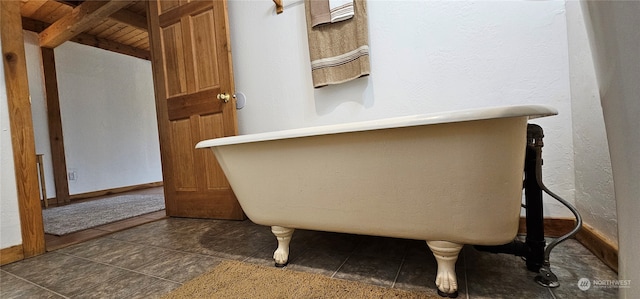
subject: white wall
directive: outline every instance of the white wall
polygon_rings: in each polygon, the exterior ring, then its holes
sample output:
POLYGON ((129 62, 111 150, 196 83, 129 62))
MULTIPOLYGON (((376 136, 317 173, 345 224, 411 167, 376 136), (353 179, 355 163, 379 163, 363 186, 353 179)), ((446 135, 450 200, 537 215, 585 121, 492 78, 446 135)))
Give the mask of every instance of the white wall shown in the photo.
MULTIPOLYGON (((69 194, 75 194, 162 181, 159 147, 151 67, 148 61, 70 42, 55 48, 56 65, 67 170, 77 172, 77 181, 69 181, 69 194)), ((30 90, 32 98, 36 151, 44 154, 48 197, 55 197, 46 111, 46 102, 43 87, 40 52, 35 33, 25 31, 25 49, 27 56, 30 90)))
MULTIPOLYGON (((305 23, 304 6, 301 1, 285 1, 284 13, 276 16, 272 1, 230 0, 229 15, 236 90, 247 94, 247 106, 238 113, 241 134, 310 126, 477 107, 533 103, 548 104, 559 109, 560 116, 532 121, 545 128, 544 167, 544 181, 549 188, 570 201, 574 201, 574 186, 572 124, 564 1, 368 1, 369 31, 371 55, 371 76, 344 84, 316 90, 312 89, 305 23)), ((547 198, 546 217, 571 217, 566 209, 547 198)))
MULTIPOLYGON (((600 109, 596 103, 599 97, 593 86, 595 77, 588 71, 594 67, 588 58, 591 53, 584 45, 584 30, 572 2, 567 13, 563 1, 540 2, 532 1, 368 1, 372 75, 346 84, 314 90, 311 83, 303 6, 301 1, 285 1, 285 13, 276 16, 271 1, 230 0, 229 9, 236 89, 248 96, 247 106, 239 112, 240 133, 245 134, 291 128, 494 105, 529 103, 549 104, 559 109, 560 116, 532 121, 545 128, 544 181, 549 188, 570 201, 574 200, 588 223, 615 241, 616 215, 609 177, 611 168, 607 163, 600 109)), ((105 114, 130 116, 127 111, 109 111, 114 108, 76 101, 62 104, 66 144, 73 141, 73 149, 67 148, 67 162, 70 168, 76 167, 79 174, 77 185, 84 184, 95 163, 107 163, 109 150, 121 157, 130 155, 111 141, 105 142, 82 134, 82 128, 98 127, 96 135, 110 125, 94 111, 98 110, 105 114), (91 157, 81 154, 83 146, 94 150, 91 157), (89 116, 72 121, 68 118, 83 114, 89 116), (68 131, 79 137, 68 137, 68 131)), ((64 76, 64 94, 88 101, 99 98, 106 102, 96 71, 101 72, 119 55, 69 43, 56 50, 59 76, 64 76), (71 68, 61 67, 61 59, 75 65, 71 68)), ((11 153, 6 150, 9 143, 7 115, 0 114, 2 122, 2 186, 1 248, 6 247, 5 236, 15 237, 10 243, 20 242, 15 186, 11 153)), ((136 74, 123 84, 117 76, 129 76, 126 72, 107 74, 102 80, 115 82, 116 90, 134 81, 136 86, 144 86, 149 78, 136 74)), ((36 121, 36 148, 40 153, 48 148, 48 135, 36 121)), ((547 200, 546 217, 570 217, 564 208, 547 200)), ((43 111, 42 91, 32 89, 34 118, 43 111)), ((30 60, 35 54, 27 41, 29 80, 41 79, 30 60)), ((136 157, 136 161, 149 160, 157 161, 158 177, 150 180, 160 180, 159 157, 153 158, 136 157)), ((130 170, 116 165, 112 171, 116 176, 130 170)), ((114 187, 115 177, 102 178, 114 187)), ((625 219, 633 219, 633 204, 625 219)), ((143 115, 154 110, 148 107, 140 111, 143 115)), ((637 164, 637 155, 629 160, 637 164)), ((139 138, 158 135, 149 133, 139 138)), ((618 206, 619 214, 625 209, 618 206)))
POLYGON ((7 98, 4 73, 3 63, 0 63, 0 249, 9 247, 21 244, 22 242, 17 195, 15 171, 13 159, 13 155, 7 98))
POLYGON ((574 142, 576 189, 576 204, 585 222, 608 238, 613 244, 617 244, 617 222, 616 205, 610 157, 602 108, 596 78, 592 55, 581 7, 579 1, 568 1, 566 4, 567 10, 569 58, 570 65, 574 142))
POLYGON ((36 150, 36 154, 43 154, 46 188, 47 197, 52 198, 56 197, 53 177, 52 160, 49 139, 46 104, 40 48, 38 45, 38 35, 30 31, 23 31, 25 45, 25 52, 29 85, 29 90, 31 99, 32 117, 34 124, 34 135, 36 150))
POLYGON ((621 288, 619 294, 620 298, 637 298, 640 280, 640 263, 638 229, 640 225, 640 202, 638 197, 640 193, 640 129, 640 120, 638 116, 640 112, 640 51, 640 17, 640 1, 588 1, 581 3, 588 33, 596 71, 597 85, 602 106, 610 150, 617 206, 619 253, 619 279, 631 281, 631 288, 621 288))

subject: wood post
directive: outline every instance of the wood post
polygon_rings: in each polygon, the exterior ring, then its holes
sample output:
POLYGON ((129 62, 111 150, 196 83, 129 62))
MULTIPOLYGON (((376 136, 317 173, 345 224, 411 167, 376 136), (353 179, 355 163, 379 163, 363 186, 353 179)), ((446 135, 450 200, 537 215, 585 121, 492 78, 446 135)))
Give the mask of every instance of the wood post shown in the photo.
POLYGON ((66 203, 70 202, 70 197, 68 183, 62 123, 60 109, 54 50, 47 48, 41 48, 47 108, 47 113, 50 144, 51 150, 52 166, 54 177, 54 183, 56 191, 56 199, 57 203, 66 203))
POLYGON ((2 53, 11 131, 19 211, 20 215, 23 253, 25 258, 45 253, 44 231, 40 201, 39 186, 36 159, 34 134, 28 83, 20 9, 20 1, 0 1, 0 35, 2 43, 2 53))

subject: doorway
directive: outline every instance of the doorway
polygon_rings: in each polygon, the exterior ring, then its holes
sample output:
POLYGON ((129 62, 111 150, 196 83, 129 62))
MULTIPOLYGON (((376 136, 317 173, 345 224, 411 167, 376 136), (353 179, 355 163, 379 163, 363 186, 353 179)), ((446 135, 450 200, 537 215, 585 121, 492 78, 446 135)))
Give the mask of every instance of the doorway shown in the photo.
MULTIPOLYGON (((83 2, 37 1, 26 0, 19 2, 2 2, 11 4, 2 5, 3 22, 3 41, 10 36, 20 43, 11 43, 18 59, 18 64, 24 64, 23 35, 19 27, 21 16, 23 28, 35 32, 47 31, 47 34, 39 34, 40 46, 48 48, 56 48, 68 40, 143 59, 150 59, 149 43, 147 36, 147 21, 145 17, 147 1, 91 1, 83 2), (94 29, 108 33, 114 27, 118 34, 112 34, 107 38, 91 35, 94 29), (46 24, 47 20, 63 20, 61 26, 54 24, 46 24), (115 22, 120 25, 107 28, 102 27, 115 22), (61 5, 80 5, 77 7, 58 7, 61 5), (38 15, 44 15, 45 19, 34 19, 38 15), (83 13, 74 13, 69 10, 81 10, 83 13), (55 14, 63 15, 61 19, 56 18, 55 14), (122 24, 127 28, 126 34, 123 29, 122 24), (52 12, 45 13, 46 8, 52 12), (135 30, 143 30, 142 34, 135 30)), ((24 159, 17 157, 16 167, 25 170, 17 175, 18 186, 18 200, 20 208, 23 243, 20 247, 24 254, 16 259, 37 255, 44 252, 44 237, 42 233, 42 220, 37 200, 38 196, 38 180, 35 167, 35 145, 29 95, 26 76, 27 70, 23 68, 14 71, 12 68, 7 78, 21 78, 16 83, 7 81, 7 89, 17 90, 16 104, 26 108, 15 115, 21 120, 11 118, 12 126, 20 129, 12 130, 14 136, 26 137, 22 140, 13 142, 14 150, 23 154, 27 153, 29 157, 24 159)), ((211 25, 211 17, 215 15, 215 27, 222 30, 216 39, 219 64, 231 64, 226 9, 226 1, 212 1, 207 4, 198 3, 189 5, 196 9, 193 14, 202 13, 202 9, 215 8, 200 15, 198 20, 211 25)), ((217 76, 225 76, 232 81, 219 86, 221 94, 227 95, 233 93, 233 83, 230 71, 217 76)), ((87 152, 121 151, 128 146, 113 149, 110 143, 100 142, 82 144, 88 146, 105 145, 97 150, 87 152)), ((61 186, 67 187, 67 167, 55 167, 57 173, 54 177, 65 181, 61 186)), ((80 169, 71 176, 77 180, 87 178, 85 170, 80 169)), ((232 99, 227 105, 221 104, 216 105, 235 112, 231 107, 235 107, 235 103, 232 99)), ((55 164, 68 155, 58 153, 51 158, 55 164)), ((110 109, 119 105, 102 107, 102 113, 116 115, 110 109)), ((71 127, 87 133, 82 123, 71 127)), ((223 118, 235 123, 235 116, 223 118)), ((94 161, 90 161, 79 166, 92 165, 94 161)), ((103 101, 108 102, 113 99, 106 97, 103 101)), ((52 138, 55 142, 64 143, 56 138, 52 138)), ((86 98, 95 97, 91 92, 86 98)), ((238 128, 233 125, 233 133, 238 128)), ((61 134, 62 125, 58 125, 61 134)), ((112 179, 120 175, 116 175, 107 179, 112 179)), ((219 182, 225 180, 218 177, 219 182)), ((65 197, 69 197, 68 191, 65 197)))
MULTIPOLYGON (((55 200, 49 204, 50 208, 92 200, 104 199, 114 194, 127 195, 126 191, 162 186, 162 176, 151 70, 149 61, 75 43, 65 43, 55 49, 55 69, 57 77, 60 116, 64 135, 62 147, 65 154, 69 199, 65 200, 55 200)), ((43 155, 46 186, 46 194, 55 198, 56 194, 55 185, 59 185, 54 176, 50 141, 48 115, 41 59, 50 59, 50 57, 41 57, 37 34, 29 31, 24 31, 25 51, 30 89, 36 153, 43 155)), ((47 234, 45 240, 47 250, 51 250, 51 244, 57 244, 80 241, 100 234, 105 229, 60 236, 47 234)), ((129 222, 124 222, 116 226, 121 228, 129 222)), ((48 226, 45 220, 45 233, 48 226)), ((132 221, 133 226, 140 222, 132 221)))

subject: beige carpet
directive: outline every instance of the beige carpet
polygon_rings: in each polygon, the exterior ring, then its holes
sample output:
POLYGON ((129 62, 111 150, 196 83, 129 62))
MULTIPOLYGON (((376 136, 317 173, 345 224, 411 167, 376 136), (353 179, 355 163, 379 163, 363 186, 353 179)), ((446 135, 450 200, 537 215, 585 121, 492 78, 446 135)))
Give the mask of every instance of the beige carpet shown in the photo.
POLYGON ((121 195, 62 206, 45 209, 42 212, 45 233, 59 236, 114 222, 165 209, 164 194, 134 194, 132 195, 121 195))
POLYGON ((186 283, 162 298, 440 298, 436 293, 416 292, 380 287, 358 282, 335 279, 317 274, 299 272, 282 268, 268 267, 234 261, 224 261, 210 272, 202 275, 186 283))

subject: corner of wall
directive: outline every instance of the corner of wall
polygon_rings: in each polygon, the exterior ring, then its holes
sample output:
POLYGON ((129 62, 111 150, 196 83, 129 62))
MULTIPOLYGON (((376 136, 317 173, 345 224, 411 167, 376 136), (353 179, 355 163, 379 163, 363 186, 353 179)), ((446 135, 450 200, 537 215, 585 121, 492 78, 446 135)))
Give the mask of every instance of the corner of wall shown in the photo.
POLYGON ((613 184, 612 169, 603 113, 591 50, 580 3, 569 1, 566 3, 567 13, 567 20, 569 65, 571 92, 572 119, 574 152, 574 165, 576 193, 576 206, 583 217, 585 223, 611 241, 617 243, 617 223, 616 202, 613 184))

